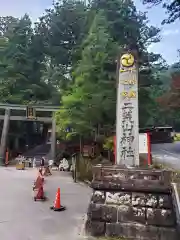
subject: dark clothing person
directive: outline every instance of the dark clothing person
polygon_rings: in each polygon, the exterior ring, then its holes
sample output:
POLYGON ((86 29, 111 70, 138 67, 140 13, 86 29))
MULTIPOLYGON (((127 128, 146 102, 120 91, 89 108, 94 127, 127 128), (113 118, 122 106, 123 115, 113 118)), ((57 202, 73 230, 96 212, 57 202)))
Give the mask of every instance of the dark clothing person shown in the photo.
POLYGON ((41 160, 41 166, 44 167, 45 161, 45 159, 43 157, 41 160))
POLYGON ((31 169, 32 165, 32 161, 30 157, 29 162, 29 166, 31 169))

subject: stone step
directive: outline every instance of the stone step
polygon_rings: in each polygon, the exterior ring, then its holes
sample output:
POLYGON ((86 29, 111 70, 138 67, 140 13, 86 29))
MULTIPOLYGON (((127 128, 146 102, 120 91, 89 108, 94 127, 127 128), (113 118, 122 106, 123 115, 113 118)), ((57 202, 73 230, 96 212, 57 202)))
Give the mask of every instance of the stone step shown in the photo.
POLYGON ((119 223, 130 222, 135 222, 147 225, 150 225, 162 227, 172 227, 176 226, 176 217, 172 209, 147 208, 139 206, 135 206, 122 205, 118 206, 114 205, 107 205, 90 203, 88 210, 88 215, 89 219, 108 223, 114 223, 121 222, 119 223))
POLYGON ((129 239, 133 239, 133 240, 137 239, 144 240, 176 240, 178 239, 178 235, 176 229, 174 228, 165 228, 153 226, 144 225, 136 223, 121 223, 123 224, 117 223, 107 223, 106 226, 106 230, 105 235, 108 236, 116 236, 124 238, 128 240, 129 239))
POLYGON ((122 238, 128 240, 178 240, 178 236, 177 232, 175 228, 166 228, 162 227, 152 226, 136 223, 130 222, 132 223, 109 223, 94 221, 87 220, 86 225, 86 230, 88 235, 88 231, 93 236, 119 237, 118 238, 118 239, 122 238))

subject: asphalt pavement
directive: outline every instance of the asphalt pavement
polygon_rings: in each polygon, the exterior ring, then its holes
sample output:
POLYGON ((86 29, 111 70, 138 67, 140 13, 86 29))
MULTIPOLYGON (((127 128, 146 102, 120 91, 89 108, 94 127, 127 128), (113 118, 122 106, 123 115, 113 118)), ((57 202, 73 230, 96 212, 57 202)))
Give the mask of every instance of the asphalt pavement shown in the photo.
POLYGON ((157 161, 159 163, 166 164, 172 167, 180 170, 180 142, 176 142, 172 143, 168 143, 154 144, 152 146, 152 153, 153 159, 157 161))
MULTIPOLYGON (((13 239, 23 240, 80 240, 84 239, 83 235, 83 226, 92 190, 83 184, 78 183, 74 183, 69 173, 65 172, 58 172, 54 171, 53 175, 45 178, 45 192, 48 198, 47 202, 34 202, 33 197, 32 185, 37 176, 37 170, 33 169, 21 170, 17 170, 13 167, 0 167, 0 187, 1 191, 0 204, 0 240, 15 240, 13 239), (67 207, 67 210, 63 212, 55 212, 49 209, 53 204, 58 186, 61 190, 61 203, 67 207)), ((174 143, 156 144, 152 145, 152 156, 160 163, 166 163, 180 170, 180 142, 176 142, 174 143)))
POLYGON ((0 204, 0 239, 3 240, 65 240, 78 240, 83 239, 82 233, 84 221, 90 199, 91 189, 84 185, 85 184, 74 183, 72 179, 69 175, 69 173, 61 172, 53 172, 53 175, 45 178, 45 192, 48 198, 47 202, 34 202, 33 197, 32 185, 37 176, 37 171, 33 169, 29 170, 17 170, 13 167, 0 167, 0 187, 1 191, 0 204), (66 206, 67 210, 63 212, 55 212, 49 208, 52 207, 58 186, 61 190, 61 204, 66 206))

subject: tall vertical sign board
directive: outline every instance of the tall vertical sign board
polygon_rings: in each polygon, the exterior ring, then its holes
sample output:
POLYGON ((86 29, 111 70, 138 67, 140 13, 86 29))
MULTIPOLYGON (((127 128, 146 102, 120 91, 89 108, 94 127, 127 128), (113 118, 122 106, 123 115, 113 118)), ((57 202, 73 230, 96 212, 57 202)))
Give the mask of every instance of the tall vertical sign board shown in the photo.
POLYGON ((135 166, 139 165, 139 128, 138 105, 138 70, 134 56, 130 53, 126 53, 121 56, 119 66, 117 99, 116 124, 116 135, 117 139, 116 144, 116 158, 117 156, 116 164, 124 164, 127 166, 135 166))

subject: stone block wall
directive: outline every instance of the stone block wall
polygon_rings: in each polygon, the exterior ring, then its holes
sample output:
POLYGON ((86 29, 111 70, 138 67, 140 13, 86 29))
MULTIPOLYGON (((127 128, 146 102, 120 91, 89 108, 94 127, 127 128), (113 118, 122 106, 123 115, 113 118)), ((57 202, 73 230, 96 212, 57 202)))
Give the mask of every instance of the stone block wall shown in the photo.
POLYGON ((92 184, 93 192, 87 215, 86 230, 87 234, 95 236, 108 236, 121 237, 125 239, 140 240, 177 240, 176 221, 176 215, 173 206, 171 192, 170 173, 166 171, 143 170, 137 169, 127 169, 115 167, 106 167, 98 166, 94 168, 94 176, 92 184))

